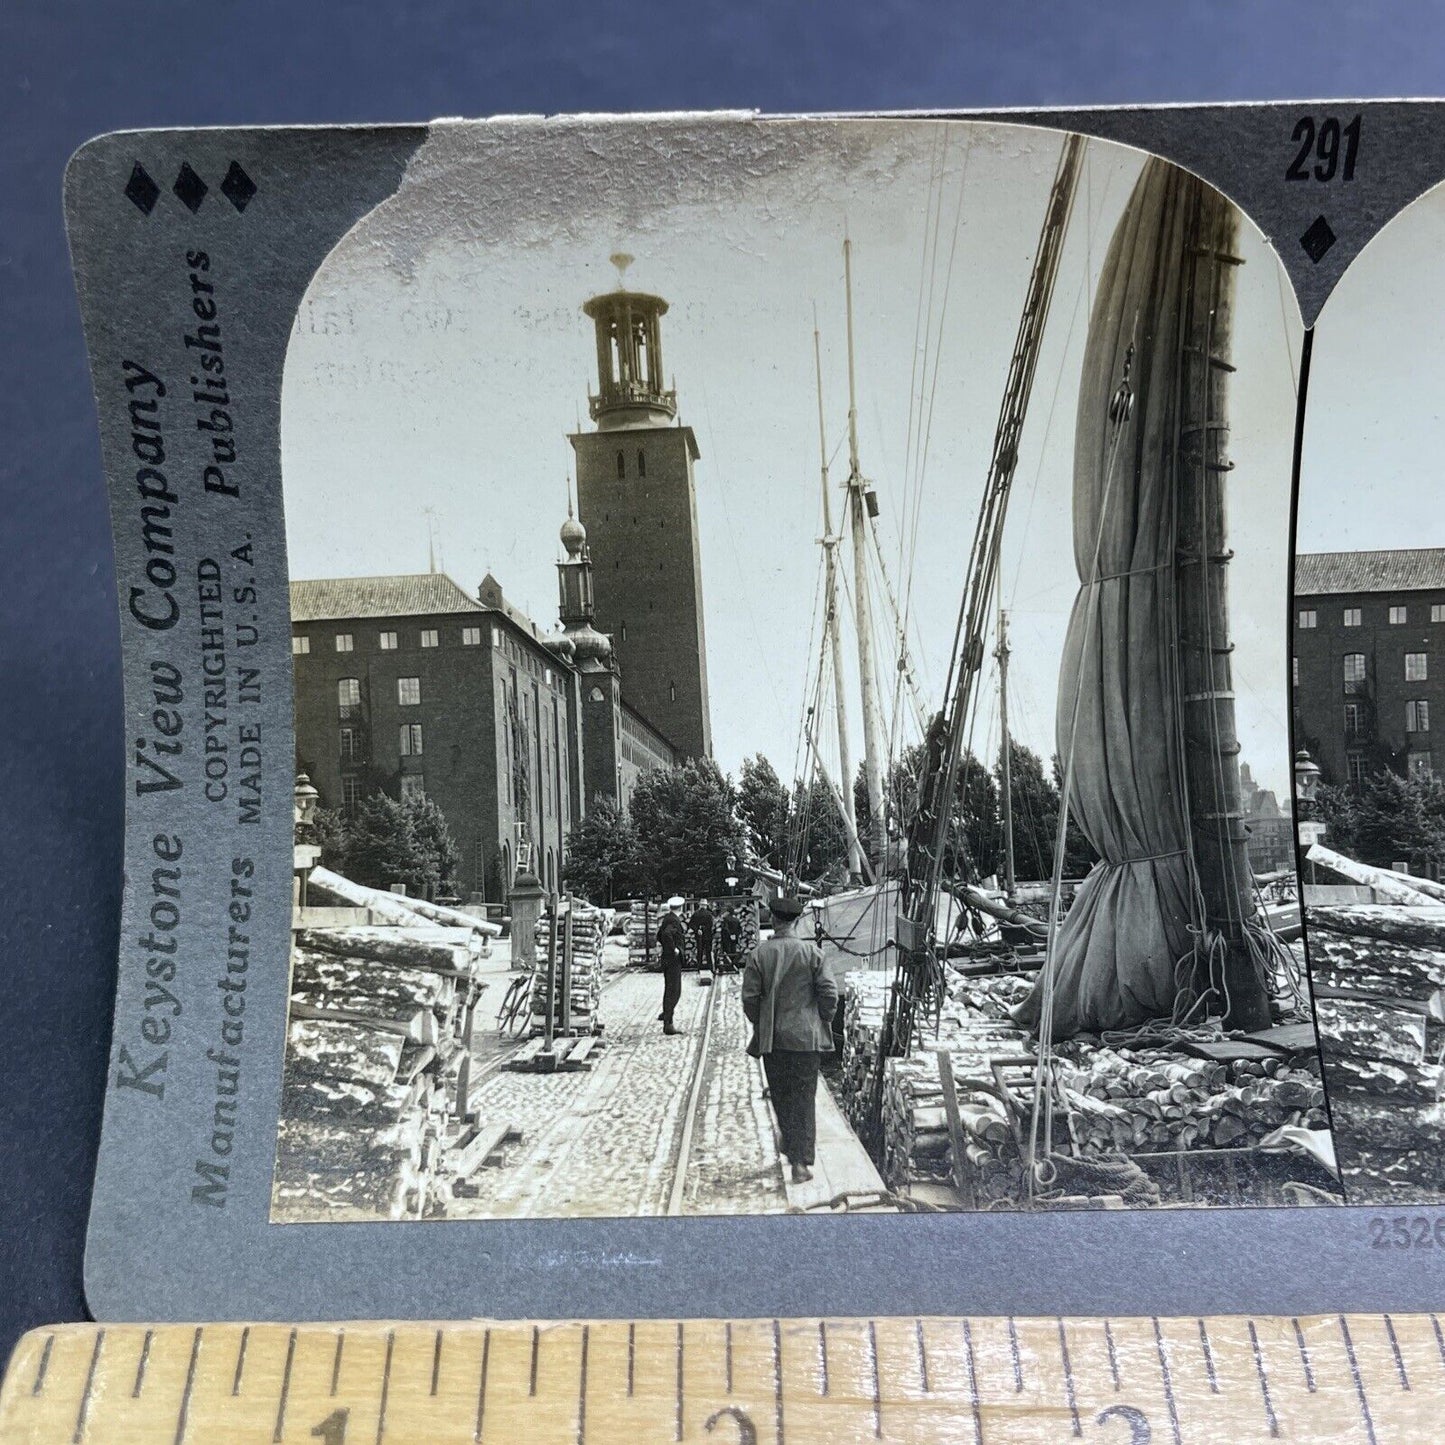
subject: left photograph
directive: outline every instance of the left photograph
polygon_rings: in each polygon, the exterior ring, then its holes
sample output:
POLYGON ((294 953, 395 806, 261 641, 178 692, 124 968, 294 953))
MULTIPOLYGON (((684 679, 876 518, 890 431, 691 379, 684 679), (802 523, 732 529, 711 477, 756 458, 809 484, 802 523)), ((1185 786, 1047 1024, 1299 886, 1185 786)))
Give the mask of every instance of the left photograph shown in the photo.
POLYGON ((1291 795, 1287 637, 1291 453, 1302 326, 1268 243, 1228 200, 1188 172, 1124 147, 1026 127, 935 120, 560 122, 518 144, 504 126, 435 125, 392 196, 354 225, 317 270, 292 328, 280 395, 296 761, 293 919, 273 1223, 1342 1204, 1300 932, 1291 795))

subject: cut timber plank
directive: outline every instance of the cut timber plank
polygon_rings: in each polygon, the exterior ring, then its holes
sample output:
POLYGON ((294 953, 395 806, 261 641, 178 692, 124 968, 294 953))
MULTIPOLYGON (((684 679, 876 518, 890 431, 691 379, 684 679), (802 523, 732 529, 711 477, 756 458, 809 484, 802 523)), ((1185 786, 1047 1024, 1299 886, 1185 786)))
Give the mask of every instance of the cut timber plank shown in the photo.
POLYGON ((566 1057, 565 1062, 570 1066, 577 1066, 586 1061, 590 1053, 598 1041, 596 1036, 588 1035, 579 1040, 566 1057))
POLYGON ((463 1137, 464 1141, 453 1147, 447 1162, 458 1178, 467 1178, 510 1138, 522 1138, 521 1132, 511 1122, 487 1127, 479 1127, 463 1137))

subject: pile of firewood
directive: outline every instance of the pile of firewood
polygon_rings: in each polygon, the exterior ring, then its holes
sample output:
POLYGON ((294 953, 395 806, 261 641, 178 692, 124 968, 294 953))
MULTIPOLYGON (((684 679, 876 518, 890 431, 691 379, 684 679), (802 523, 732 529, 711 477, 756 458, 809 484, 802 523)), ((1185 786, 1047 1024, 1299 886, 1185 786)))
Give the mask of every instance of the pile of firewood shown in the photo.
POLYGON ((626 931, 628 942, 629 966, 660 968, 660 954, 656 941, 657 926, 667 910, 655 901, 635 900, 630 907, 626 931))
POLYGON ((1445 987, 1445 905, 1420 903, 1306 907, 1311 977, 1330 1098, 1336 1148, 1350 1202, 1445 1200, 1445 1073, 1440 1062, 1445 1034, 1437 1020, 1442 1013, 1439 991, 1445 987))
POLYGON ((555 972, 551 995, 554 1032, 595 1033, 600 1031, 598 1013, 601 995, 606 921, 604 910, 576 897, 564 901, 555 917, 549 912, 542 914, 536 925, 534 974, 530 1000, 532 1034, 544 1032, 548 1005, 547 972, 550 958, 555 972), (570 974, 564 982, 564 962, 570 947, 570 974))
POLYGON ((468 1047, 473 1009, 484 984, 478 979, 487 936, 478 930, 420 921, 411 913, 412 925, 301 928, 294 935, 289 1017, 274 1190, 274 1214, 283 1219, 398 1218, 423 1214, 450 1197, 446 1148, 469 1071, 468 1047))

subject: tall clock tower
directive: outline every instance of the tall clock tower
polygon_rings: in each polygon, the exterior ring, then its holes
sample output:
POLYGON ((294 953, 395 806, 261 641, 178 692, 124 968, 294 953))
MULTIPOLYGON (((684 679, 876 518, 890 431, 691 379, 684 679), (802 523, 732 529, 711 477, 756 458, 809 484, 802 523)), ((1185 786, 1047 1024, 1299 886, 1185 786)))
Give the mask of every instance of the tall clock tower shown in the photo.
POLYGON ((583 307, 596 331, 598 390, 588 398, 593 430, 573 433, 580 521, 586 530, 593 562, 596 627, 611 636, 629 702, 685 756, 712 755, 694 466, 700 455, 692 428, 678 424, 676 392, 664 385, 660 322, 669 306, 659 297, 621 289, 589 300, 583 307))

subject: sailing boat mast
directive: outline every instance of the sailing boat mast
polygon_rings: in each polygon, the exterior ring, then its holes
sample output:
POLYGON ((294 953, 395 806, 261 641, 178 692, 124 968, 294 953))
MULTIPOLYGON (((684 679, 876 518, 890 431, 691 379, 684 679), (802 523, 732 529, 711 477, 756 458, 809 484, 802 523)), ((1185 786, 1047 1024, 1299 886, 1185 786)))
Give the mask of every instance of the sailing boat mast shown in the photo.
POLYGON ((998 614, 997 641, 995 655, 998 665, 1001 732, 1001 779, 1004 856, 1004 882, 1006 897, 1012 900, 1016 887, 1011 778, 1011 745, 1008 715, 1008 665, 1010 653, 1007 630, 1007 615, 1000 602, 998 614))
POLYGON ((825 565, 825 627, 831 652, 840 780, 840 801, 848 840, 848 868, 850 879, 856 880, 862 877, 862 852, 857 833, 853 788, 852 762, 847 729, 841 634, 837 605, 837 548, 840 540, 833 527, 822 383, 820 341, 815 312, 814 341, 818 412, 825 565))
MULTIPOLYGON (((865 483, 861 471, 858 443, 850 238, 844 240, 849 405, 848 420, 849 454, 848 501, 854 569, 854 595, 860 683, 862 693, 866 788, 870 814, 869 845, 880 869, 886 864, 886 821, 884 815, 882 759, 876 673, 873 654, 871 608, 868 588, 865 483)), ((851 786, 851 780, 845 780, 845 789, 851 786)))

